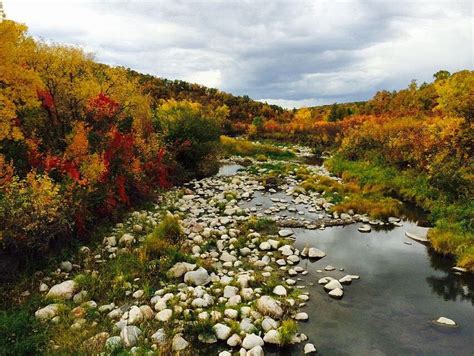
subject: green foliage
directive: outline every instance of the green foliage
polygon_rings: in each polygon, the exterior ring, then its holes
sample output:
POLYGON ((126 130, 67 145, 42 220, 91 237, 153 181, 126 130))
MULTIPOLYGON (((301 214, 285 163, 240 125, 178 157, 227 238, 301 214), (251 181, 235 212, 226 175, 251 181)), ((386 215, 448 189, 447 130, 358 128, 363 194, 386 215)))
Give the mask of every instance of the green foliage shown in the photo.
POLYGON ((260 233, 269 234, 275 234, 278 230, 278 228, 275 221, 271 219, 265 218, 258 218, 254 216, 252 216, 252 217, 248 219, 244 227, 245 231, 252 229, 260 233))
POLYGON ((42 354, 45 349, 47 340, 45 327, 38 322, 34 316, 32 310, 22 309, 14 309, 7 311, 0 311, 0 353, 3 355, 9 355, 13 356, 20 355, 31 355, 42 354))
POLYGON ((297 322, 291 319, 286 319, 288 320, 283 320, 281 325, 278 329, 280 336, 280 344, 283 345, 288 345, 292 343, 293 338, 298 331, 298 326, 297 322))

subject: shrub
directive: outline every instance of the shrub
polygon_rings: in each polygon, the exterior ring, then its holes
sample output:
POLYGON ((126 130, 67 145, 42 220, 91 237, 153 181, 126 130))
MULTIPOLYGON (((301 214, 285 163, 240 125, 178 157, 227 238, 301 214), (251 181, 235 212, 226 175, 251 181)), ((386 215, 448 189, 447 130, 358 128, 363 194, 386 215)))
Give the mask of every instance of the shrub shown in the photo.
POLYGON ((280 336, 280 344, 283 345, 288 345, 292 343, 293 339, 298 330, 298 325, 296 321, 289 319, 282 321, 282 323, 279 329, 278 329, 280 336))
POLYGON ((1 246, 11 251, 20 252, 44 251, 48 248, 50 240, 64 235, 72 231, 73 227, 71 205, 67 194, 62 191, 60 185, 56 183, 47 175, 39 175, 33 172, 24 179, 14 177, 10 183, 0 187, 0 215, 1 219, 0 242, 1 246))

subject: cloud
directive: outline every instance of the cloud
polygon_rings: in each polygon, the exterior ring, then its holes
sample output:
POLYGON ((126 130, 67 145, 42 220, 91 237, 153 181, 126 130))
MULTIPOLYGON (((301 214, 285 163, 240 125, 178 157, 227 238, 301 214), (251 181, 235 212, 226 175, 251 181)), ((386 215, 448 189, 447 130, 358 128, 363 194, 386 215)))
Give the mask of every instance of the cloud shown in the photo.
POLYGON ((123 65, 141 71, 172 79, 180 79, 215 87, 239 95, 248 95, 256 99, 286 106, 299 106, 368 99, 379 89, 401 89, 412 79, 429 82, 433 73, 440 69, 454 71, 474 68, 473 29, 473 6, 471 1, 337 1, 331 0, 309 1, 135 1, 39 1, 5 0, 4 5, 8 17, 28 24, 32 35, 54 41, 77 45, 95 53, 98 60, 114 65, 123 65))

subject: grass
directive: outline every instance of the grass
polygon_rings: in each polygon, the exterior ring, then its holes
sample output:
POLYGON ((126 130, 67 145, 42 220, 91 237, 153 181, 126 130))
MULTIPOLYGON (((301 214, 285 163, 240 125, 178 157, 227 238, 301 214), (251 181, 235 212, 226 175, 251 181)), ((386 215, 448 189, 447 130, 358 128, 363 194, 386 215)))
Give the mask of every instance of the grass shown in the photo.
POLYGON ((398 216, 400 213, 400 202, 397 200, 389 197, 385 197, 377 195, 370 195, 354 194, 338 203, 332 210, 341 213, 351 210, 361 214, 366 214, 377 219, 386 219, 391 216, 398 216))
POLYGON ((224 151, 227 155, 250 156, 254 156, 260 161, 265 161, 269 158, 276 159, 281 159, 283 160, 292 158, 296 155, 294 153, 286 149, 282 149, 273 145, 269 144, 265 144, 255 143, 247 140, 241 139, 232 138, 227 136, 221 136, 220 139, 221 146, 224 151))
POLYGON ((291 319, 283 320, 281 325, 278 329, 280 337, 280 344, 283 345, 288 345, 292 343, 293 338, 298 331, 298 326, 297 322, 291 319))
POLYGON ((5 355, 31 355, 42 354, 45 349, 47 341, 47 332, 43 325, 38 322, 34 316, 34 311, 26 307, 21 307, 20 309, 16 309, 5 311, 0 311, 0 354, 5 355))
POLYGON ((271 219, 267 218, 258 218, 254 216, 253 216, 248 219, 243 228, 245 232, 247 232, 251 229, 260 233, 269 234, 275 234, 278 232, 278 228, 275 221, 271 219))
MULTIPOLYGON (((376 162, 350 161, 338 155, 336 155, 326 162, 326 166, 334 173, 349 181, 359 184, 364 194, 381 195, 396 197, 414 203, 418 206, 430 212, 430 219, 435 226, 429 232, 429 238, 434 249, 439 253, 455 255, 458 265, 474 272, 474 228, 473 224, 474 208, 474 203, 469 199, 453 201, 447 192, 437 189, 430 184, 429 177, 424 174, 410 170, 401 171, 393 167, 387 166, 376 162)), ((373 204, 363 200, 355 200, 341 203, 346 204, 345 208, 351 207, 368 209, 373 204)), ((376 205, 372 207, 380 213, 384 212, 385 206, 382 210, 376 205)))

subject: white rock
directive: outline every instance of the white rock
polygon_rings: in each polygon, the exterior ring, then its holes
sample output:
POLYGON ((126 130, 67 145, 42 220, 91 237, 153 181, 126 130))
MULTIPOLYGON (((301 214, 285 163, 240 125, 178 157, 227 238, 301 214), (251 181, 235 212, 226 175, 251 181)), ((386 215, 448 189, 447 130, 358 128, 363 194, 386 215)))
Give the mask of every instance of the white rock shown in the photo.
POLYGON ((451 319, 444 317, 439 317, 436 321, 435 319, 435 323, 445 326, 448 326, 453 327, 457 325, 455 321, 451 319))
POLYGON ((168 274, 172 277, 176 278, 180 278, 182 276, 186 273, 195 269, 196 265, 185 262, 177 262, 168 272, 168 274))
POLYGON ((164 343, 166 340, 166 334, 164 330, 165 329, 158 329, 152 336, 151 334, 151 338, 152 342, 159 344, 164 343))
POLYGON ((187 348, 189 344, 181 335, 177 334, 173 337, 172 344, 172 351, 179 352, 177 351, 181 351, 187 348))
POLYGON ((283 314, 283 310, 276 300, 269 296, 264 295, 257 300, 256 305, 257 310, 262 314, 265 315, 269 316, 275 319, 277 319, 281 318, 283 314))
POLYGON ((335 269, 336 268, 330 265, 329 265, 325 267, 325 270, 328 271, 334 271, 335 269))
POLYGON ((309 317, 307 313, 303 312, 300 312, 295 315, 294 319, 300 321, 304 321, 308 320, 309 317))
POLYGON ((230 254, 226 251, 225 251, 221 254, 220 259, 221 261, 226 262, 234 262, 238 259, 236 257, 230 254))
POLYGON ((341 289, 342 291, 343 287, 339 281, 335 279, 333 279, 328 282, 328 283, 324 285, 324 289, 330 291, 328 290, 333 290, 337 288, 341 289))
POLYGON ((264 356, 264 352, 262 346, 259 345, 246 352, 245 356, 264 356))
POLYGON ((73 267, 72 263, 69 261, 64 261, 60 263, 60 269, 65 272, 71 272, 73 268, 73 267))
POLYGON ((236 319, 238 316, 238 311, 234 309, 225 309, 224 311, 224 315, 232 319, 236 319))
POLYGON ((283 237, 287 237, 293 235, 293 231, 288 229, 283 229, 279 231, 279 236, 283 237))
POLYGON ((184 281, 185 283, 197 286, 204 285, 208 284, 210 281, 210 277, 207 271, 207 270, 202 267, 201 267, 194 271, 190 271, 186 273, 184 277, 184 281))
POLYGON ((38 319, 43 321, 52 319, 53 318, 58 315, 60 307, 60 304, 50 304, 45 307, 40 309, 35 312, 35 317, 38 319))
POLYGON ((174 312, 170 309, 165 309, 157 313, 155 318, 159 321, 164 322, 168 321, 171 317, 173 313, 174 312))
POLYGON ((239 345, 241 345, 242 341, 241 337, 237 334, 234 334, 228 338, 227 341, 227 345, 232 346, 230 347, 235 347, 239 345))
POLYGON ((314 247, 310 247, 308 251, 308 257, 311 258, 322 258, 326 256, 325 252, 322 251, 314 247))
POLYGON ((130 247, 134 242, 135 241, 135 237, 133 235, 126 233, 121 237, 119 241, 119 245, 130 247))
POLYGON ((259 249, 264 251, 271 250, 272 246, 267 242, 266 241, 262 242, 259 246, 259 249))
POLYGON ((223 296, 226 298, 230 298, 236 295, 239 291, 238 287, 230 286, 229 285, 224 288, 224 292, 223 296))
POLYGON ((305 354, 314 353, 317 351, 315 347, 312 343, 307 343, 304 347, 304 352, 305 354))
POLYGON ((364 225, 361 225, 358 229, 359 232, 363 232, 366 233, 371 231, 371 226, 367 224, 362 224, 364 225))
POLYGON ((139 290, 135 291, 132 295, 135 299, 137 299, 141 298, 144 294, 144 290, 139 290))
POLYGON ((263 340, 266 343, 274 344, 279 345, 280 343, 280 334, 277 330, 273 329, 271 330, 270 330, 264 335, 263 340))
POLYGON ((277 250, 279 251, 285 256, 291 256, 293 253, 292 247, 288 245, 285 245, 281 247, 277 250))
POLYGON ((43 283, 41 283, 39 289, 40 292, 45 292, 49 290, 49 286, 47 284, 43 283))
POLYGON ((213 326, 214 333, 215 331, 216 337, 220 340, 226 340, 229 338, 232 331, 231 328, 226 325, 219 323, 218 323, 213 326))
POLYGON ((264 343, 263 339, 259 336, 255 334, 247 334, 243 340, 242 345, 242 347, 246 349, 247 350, 249 350, 257 346, 262 346, 265 344, 264 343))
POLYGON ((338 299, 342 298, 343 294, 343 290, 339 288, 335 288, 328 293, 329 295, 330 296, 336 299, 338 299))
POLYGON ((62 299, 66 300, 72 298, 77 287, 77 283, 75 281, 71 280, 67 280, 67 281, 54 285, 49 291, 46 296, 49 298, 62 299))
POLYGON ((128 324, 132 325, 140 323, 143 319, 143 314, 140 308, 136 306, 132 306, 130 310, 129 309, 128 320, 128 324))
POLYGON ((127 347, 132 347, 136 345, 138 341, 138 339, 142 332, 141 331, 138 327, 131 325, 133 326, 126 326, 121 330, 120 335, 123 344, 127 347))
POLYGON ((273 290, 273 293, 279 296, 286 296, 287 294, 286 288, 285 287, 281 285, 277 285, 273 290))

